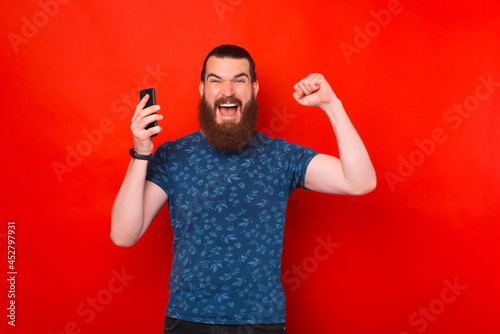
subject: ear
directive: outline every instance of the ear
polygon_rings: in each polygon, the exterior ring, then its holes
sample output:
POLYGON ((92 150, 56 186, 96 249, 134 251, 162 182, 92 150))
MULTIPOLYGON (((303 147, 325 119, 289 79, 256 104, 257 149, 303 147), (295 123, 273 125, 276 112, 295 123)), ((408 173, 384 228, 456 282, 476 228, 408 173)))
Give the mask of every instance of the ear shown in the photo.
POLYGON ((254 81, 256 82, 252 83, 253 93, 254 91, 254 96, 257 97, 257 94, 259 90, 259 85, 258 81, 254 81))
POLYGON ((201 98, 203 95, 204 89, 204 85, 203 81, 200 81, 199 89, 200 95, 201 98))

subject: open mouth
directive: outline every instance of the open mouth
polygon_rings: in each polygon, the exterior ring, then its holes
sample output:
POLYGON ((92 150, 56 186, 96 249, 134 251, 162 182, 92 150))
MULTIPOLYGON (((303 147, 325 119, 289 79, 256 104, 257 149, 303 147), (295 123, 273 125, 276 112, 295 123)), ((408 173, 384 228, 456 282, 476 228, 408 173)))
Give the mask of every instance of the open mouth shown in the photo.
POLYGON ((235 117, 236 116, 239 109, 239 105, 234 103, 223 103, 218 106, 218 110, 223 118, 224 119, 231 119, 235 117))

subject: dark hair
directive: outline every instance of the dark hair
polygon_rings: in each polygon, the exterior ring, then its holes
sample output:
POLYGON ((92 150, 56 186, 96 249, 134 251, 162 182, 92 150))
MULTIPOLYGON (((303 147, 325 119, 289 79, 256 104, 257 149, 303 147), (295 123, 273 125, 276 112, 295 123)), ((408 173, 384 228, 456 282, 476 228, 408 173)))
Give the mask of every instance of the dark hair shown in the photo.
POLYGON ((257 81, 255 69, 255 63, 250 55, 248 51, 241 47, 235 45, 231 45, 225 44, 214 48, 207 56, 204 61, 202 70, 201 75, 201 81, 205 82, 206 69, 206 65, 209 58, 213 56, 219 58, 243 59, 247 59, 250 65, 250 69, 249 69, 251 81, 253 83, 257 81))

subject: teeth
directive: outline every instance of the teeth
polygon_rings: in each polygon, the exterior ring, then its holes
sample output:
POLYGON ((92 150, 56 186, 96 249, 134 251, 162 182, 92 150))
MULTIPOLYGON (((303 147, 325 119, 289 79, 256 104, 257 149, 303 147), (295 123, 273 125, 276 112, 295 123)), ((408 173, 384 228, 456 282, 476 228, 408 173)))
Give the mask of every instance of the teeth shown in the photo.
POLYGON ((228 103, 220 105, 220 107, 226 107, 230 108, 233 107, 237 107, 237 104, 231 104, 228 103))

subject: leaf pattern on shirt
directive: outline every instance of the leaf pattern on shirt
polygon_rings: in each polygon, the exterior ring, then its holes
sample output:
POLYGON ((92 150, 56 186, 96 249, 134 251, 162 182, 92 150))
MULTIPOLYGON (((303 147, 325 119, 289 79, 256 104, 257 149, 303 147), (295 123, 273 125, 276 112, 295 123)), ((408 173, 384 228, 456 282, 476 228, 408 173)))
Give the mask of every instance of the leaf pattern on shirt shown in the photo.
POLYGON ((317 153, 311 150, 257 133, 248 148, 237 154, 226 154, 213 150, 199 131, 182 138, 165 143, 158 148, 148 166, 147 180, 154 182, 164 190, 169 197, 168 203, 173 234, 173 256, 169 287, 170 297, 167 309, 168 316, 196 322, 225 324, 285 322, 285 299, 280 277, 282 248, 286 207, 290 195, 302 185, 308 163, 317 153))

